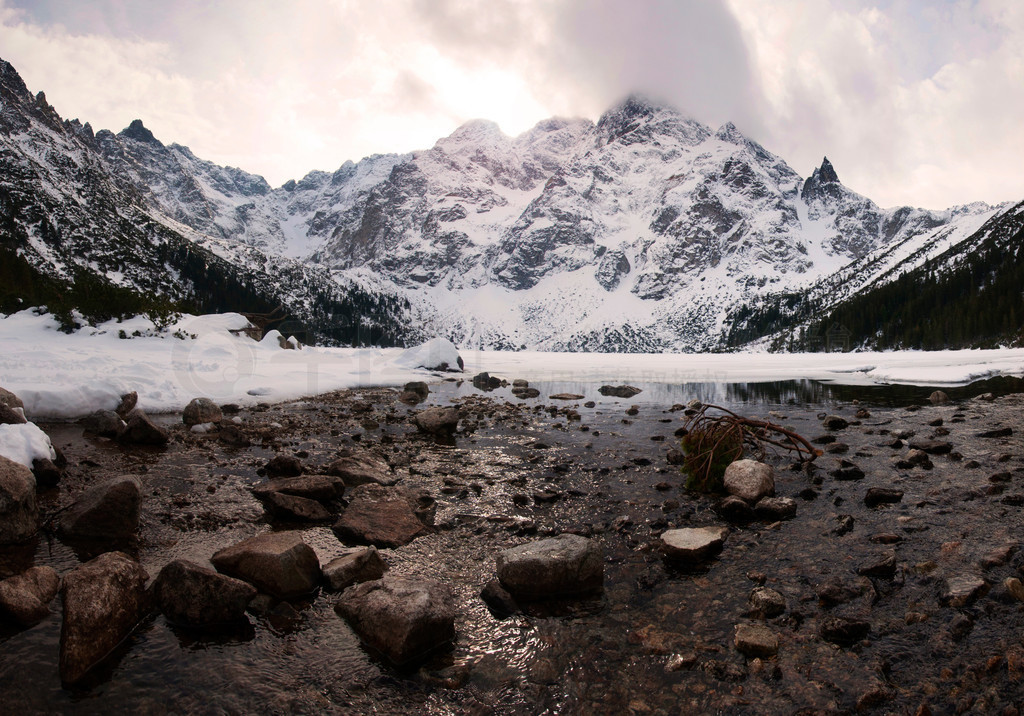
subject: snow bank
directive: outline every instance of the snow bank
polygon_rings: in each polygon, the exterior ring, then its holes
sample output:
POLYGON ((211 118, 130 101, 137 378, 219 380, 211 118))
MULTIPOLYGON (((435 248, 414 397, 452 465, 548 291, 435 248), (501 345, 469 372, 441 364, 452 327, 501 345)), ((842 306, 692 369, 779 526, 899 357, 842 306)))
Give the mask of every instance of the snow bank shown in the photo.
POLYGON ((454 371, 461 370, 463 366, 463 360, 458 351, 457 347, 449 340, 442 338, 435 338, 420 346, 405 350, 394 361, 395 365, 411 368, 422 368, 430 370, 445 370, 454 371))
POLYGON ((32 469, 34 459, 57 459, 49 437, 33 423, 25 424, 6 424, 0 425, 0 455, 32 469))
MULTIPOLYGON (((179 411, 194 397, 208 397, 217 402, 253 403, 288 400, 344 388, 375 385, 398 385, 423 378, 423 372, 399 359, 402 349, 354 349, 305 347, 301 350, 282 350, 274 334, 257 343, 239 332, 248 322, 239 314, 186 316, 161 333, 144 317, 83 328, 69 335, 59 331, 56 321, 49 315, 40 316, 29 310, 0 319, 0 385, 17 394, 24 402, 29 419, 75 419, 99 409, 114 409, 123 394, 135 390, 139 395, 139 407, 151 413, 179 411)), ((449 355, 454 346, 449 349, 434 347, 424 348, 424 354, 449 355)))

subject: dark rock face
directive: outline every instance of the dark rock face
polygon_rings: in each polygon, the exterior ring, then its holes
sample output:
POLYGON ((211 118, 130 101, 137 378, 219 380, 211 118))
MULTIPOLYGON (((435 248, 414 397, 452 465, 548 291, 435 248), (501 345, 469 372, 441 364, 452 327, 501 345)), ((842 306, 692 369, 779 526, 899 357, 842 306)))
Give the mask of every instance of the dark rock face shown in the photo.
POLYGON ((248 603, 257 593, 256 588, 247 582, 224 575, 184 560, 176 560, 163 567, 155 582, 154 590, 157 606, 169 620, 178 624, 194 627, 224 624, 243 620, 248 603))
POLYGON ((343 591, 352 585, 382 578, 388 567, 381 557, 375 546, 346 549, 341 555, 333 559, 323 567, 323 574, 331 589, 335 591, 343 591))
POLYGON ((366 644, 398 666, 406 664, 452 642, 455 636, 453 597, 448 587, 436 581, 387 576, 382 579, 363 583, 345 590, 335 607, 338 614, 345 618, 366 644))
POLYGON ((199 397, 192 400, 184 409, 182 415, 182 420, 186 426, 190 426, 207 423, 219 423, 223 418, 223 412, 213 401, 208 398, 199 397))
POLYGON ((142 566, 123 553, 109 552, 101 555, 65 575, 61 591, 64 604, 64 617, 60 641, 60 674, 63 682, 73 684, 79 681, 126 637, 141 619, 148 607, 145 589, 148 574, 142 566))
POLYGON ((132 536, 138 528, 141 497, 141 482, 135 476, 122 476, 89 488, 83 492, 67 512, 61 516, 60 528, 62 533, 71 537, 117 540, 123 540, 132 536))
POLYGON ((631 267, 628 259, 624 253, 616 250, 608 251, 602 256, 597 268, 595 277, 599 284, 607 291, 612 291, 618 287, 624 277, 630 273, 631 267))
POLYGON ((424 493, 414 493, 398 488, 390 488, 374 484, 363 484, 352 491, 349 505, 332 529, 340 540, 383 547, 396 547, 404 545, 432 530, 429 523, 432 519, 432 512, 424 513, 424 507, 434 502, 424 493))
POLYGON ((56 595, 60 585, 60 578, 55 570, 49 567, 38 566, 33 567, 18 575, 0 581, 0 616, 6 615, 22 626, 26 627, 34 625, 50 614, 49 605, 56 595))
POLYGON ((0 455, 0 545, 26 541, 34 535, 38 527, 39 512, 36 497, 36 480, 29 469, 0 455))
POLYGON ((518 599, 539 599, 583 595, 600 589, 603 585, 603 551, 598 543, 577 535, 564 534, 557 537, 532 542, 504 551, 497 556, 496 563, 498 577, 502 585, 518 599))
POLYGON ((218 571, 251 583, 261 590, 282 600, 309 594, 316 589, 321 575, 319 562, 314 551, 302 540, 301 532, 288 532, 264 533, 219 550, 212 556, 211 561, 218 571))
POLYGON ((169 440, 169 434, 167 430, 153 423, 145 413, 137 408, 127 415, 125 429, 118 435, 118 439, 122 442, 130 444, 162 446, 167 444, 169 440))

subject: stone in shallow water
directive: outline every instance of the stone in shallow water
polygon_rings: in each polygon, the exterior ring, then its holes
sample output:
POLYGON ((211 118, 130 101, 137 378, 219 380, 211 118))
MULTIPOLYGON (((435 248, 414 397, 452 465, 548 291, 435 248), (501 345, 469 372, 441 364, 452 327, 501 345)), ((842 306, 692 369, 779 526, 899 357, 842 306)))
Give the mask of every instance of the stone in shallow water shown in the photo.
POLYGON ((205 626, 231 623, 243 619, 248 602, 257 594, 256 588, 247 582, 227 576, 184 560, 176 560, 167 564, 161 571, 153 585, 157 604, 163 614, 172 622, 188 626, 205 626))
POLYGON ((763 498, 774 494, 775 488, 774 471, 770 466, 753 460, 745 459, 735 461, 726 468, 723 479, 724 488, 730 494, 738 497, 752 504, 756 503, 763 498))
POLYGON ((281 599, 287 599, 308 594, 316 589, 321 575, 319 563, 315 553, 302 539, 301 533, 294 531, 265 533, 252 537, 218 551, 210 559, 218 571, 251 583, 261 590, 281 599))
POLYGON ((746 656, 764 658, 774 656, 778 651, 779 646, 778 637, 772 630, 763 625, 740 624, 735 627, 734 643, 737 650, 746 656))
POLYGON ((26 541, 36 533, 39 513, 36 497, 36 479, 28 468, 0 455, 0 544, 16 543, 26 541))
POLYGON ((786 608, 786 603, 785 599, 779 592, 767 587, 757 587, 751 593, 748 600, 753 610, 766 618, 771 618, 782 614, 786 608))
POLYGON ((981 578, 974 575, 965 574, 948 578, 946 582, 946 589, 943 594, 942 601, 952 607, 957 608, 964 607, 988 591, 989 585, 981 578))
POLYGON ((899 503, 902 499, 904 495, 904 491, 891 488, 879 488, 870 488, 867 492, 864 499, 865 504, 869 507, 874 507, 881 504, 892 504, 899 503))
POLYGON ((819 626, 819 633, 824 640, 843 646, 849 646, 865 638, 870 631, 871 627, 870 623, 865 621, 828 616, 822 619, 819 626))
POLYGON ((323 574, 331 589, 337 591, 342 591, 354 584, 380 579, 388 568, 375 546, 368 546, 348 549, 323 567, 323 574))
POLYGON ((340 540, 383 547, 400 547, 421 536, 431 532, 429 508, 427 501, 433 500, 424 493, 419 493, 367 483, 352 490, 350 503, 332 529, 340 540))
POLYGON ((502 585, 517 598, 536 599, 582 595, 600 589, 603 585, 603 550, 596 541, 572 534, 564 534, 556 537, 528 543, 502 552, 496 558, 497 574, 502 585))
POLYGON ((60 518, 60 528, 62 533, 70 537, 113 540, 124 540, 132 536, 138 528, 142 485, 136 476, 121 476, 86 489, 60 518))
POLYGON ((344 591, 335 607, 336 613, 344 617, 366 644, 398 665, 406 664, 452 642, 455 636, 453 596, 449 588, 440 582, 387 575, 381 579, 352 586, 344 591))
POLYGON ((685 528, 669 530, 661 535, 661 550, 667 559, 684 564, 696 564, 710 559, 721 551, 729 531, 727 527, 703 527, 699 528, 685 528))
POLYGON ((43 566, 37 566, 0 582, 0 615, 6 614, 23 626, 32 626, 50 614, 49 605, 56 595, 60 585, 60 579, 54 568, 43 566))
POLYGON ((792 498, 782 497, 765 497, 757 502, 754 509, 755 513, 759 519, 770 521, 778 521, 791 519, 796 516, 797 510, 797 503, 792 498))

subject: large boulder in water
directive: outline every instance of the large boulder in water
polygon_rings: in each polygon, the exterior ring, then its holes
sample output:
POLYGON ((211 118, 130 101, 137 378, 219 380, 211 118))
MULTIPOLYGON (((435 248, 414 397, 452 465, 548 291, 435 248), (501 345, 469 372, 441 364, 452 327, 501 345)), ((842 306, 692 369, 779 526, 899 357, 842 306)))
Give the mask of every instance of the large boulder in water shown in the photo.
POLYGON ((60 578, 53 568, 45 566, 35 566, 20 574, 0 581, 0 616, 6 615, 22 626, 32 626, 50 614, 49 605, 59 590, 60 578))
POLYGON ((376 547, 372 546, 347 549, 323 567, 323 574, 331 589, 338 591, 342 591, 354 584, 380 579, 388 569, 376 547))
POLYGON ((145 587, 149 575, 140 564, 121 552, 107 552, 80 566, 64 577, 62 589, 64 616, 60 640, 60 675, 63 682, 70 684, 78 683, 91 668, 104 659, 135 627, 149 608, 145 587))
POLYGON ((119 441, 129 444, 163 446, 169 442, 169 434, 167 430, 157 425, 140 409, 133 409, 125 419, 126 423, 124 430, 118 436, 119 441))
POLYGON ((60 531, 68 537, 114 540, 124 540, 130 538, 138 528, 140 512, 141 492, 141 482, 136 476, 121 476, 91 487, 84 491, 60 518, 60 531))
POLYGON ((257 593, 256 588, 247 582, 227 576, 184 560, 175 560, 166 565, 161 571, 153 585, 157 605, 165 616, 172 622, 191 627, 208 626, 238 622, 245 618, 245 611, 249 602, 257 593))
POLYGON ((182 415, 182 420, 185 425, 190 427, 196 425, 208 423, 219 423, 223 418, 223 414, 221 408, 208 398, 200 397, 192 400, 184 409, 182 415))
POLYGON ((340 540, 383 547, 397 547, 407 544, 417 538, 432 531, 430 524, 433 515, 431 511, 435 501, 424 492, 412 492, 399 488, 390 488, 374 484, 363 484, 352 491, 349 504, 332 530, 340 540))
POLYGON ((565 534, 556 537, 532 542, 501 552, 496 559, 497 575, 502 585, 517 598, 538 599, 583 595, 600 589, 603 585, 603 550, 597 542, 577 535, 565 534))
POLYGON ((460 417, 459 408, 451 407, 430 407, 413 416, 413 422, 421 432, 439 436, 451 436, 456 431, 460 417))
POLYGON ((39 515, 36 497, 36 479, 27 467, 0 455, 0 544, 6 544, 23 542, 31 538, 37 532, 39 515))
POLYGON ((442 338, 435 338, 419 346, 407 349, 395 359, 394 364, 400 367, 412 369, 421 368, 429 370, 461 372, 465 366, 456 346, 449 340, 442 338))
POLYGON ((335 606, 336 612, 346 620, 367 645, 398 665, 406 664, 452 642, 455 636, 453 595, 447 586, 437 581, 413 579, 388 575, 379 580, 367 582, 346 589, 335 606))
POLYGON ((763 498, 774 494, 775 490, 774 472, 771 466, 754 460, 742 459, 733 462, 727 466, 724 474, 723 483, 726 492, 742 499, 751 504, 755 504, 763 498))
POLYGON ((211 557, 211 561, 218 571, 251 583, 261 590, 282 600, 305 595, 314 591, 318 585, 321 574, 319 562, 314 551, 303 541, 300 531, 265 533, 252 537, 218 551, 211 557))

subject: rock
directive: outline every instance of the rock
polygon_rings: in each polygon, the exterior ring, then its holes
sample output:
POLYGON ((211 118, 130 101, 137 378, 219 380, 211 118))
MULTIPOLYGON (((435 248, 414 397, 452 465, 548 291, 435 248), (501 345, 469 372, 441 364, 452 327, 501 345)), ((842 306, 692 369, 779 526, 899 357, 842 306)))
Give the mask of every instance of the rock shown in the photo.
POLYGON ((0 387, 0 404, 4 405, 13 409, 24 409, 24 403, 19 397, 10 391, 0 387))
POLYGON ((846 460, 840 462, 840 467, 830 472, 830 476, 841 481, 851 481, 863 479, 866 475, 858 466, 846 460))
POLYGON ((754 508, 755 515, 761 520, 770 521, 778 521, 791 519, 796 516, 797 510, 797 502, 791 498, 783 497, 765 497, 757 502, 754 508))
POLYGON ((890 579, 894 577, 897 565, 897 559, 895 551, 891 550, 880 558, 868 564, 858 568, 857 573, 863 576, 885 579, 890 579))
POLYGON ((1013 429, 1008 427, 1004 428, 993 429, 975 434, 977 438, 998 438, 1009 437, 1013 435, 1013 429))
POLYGON ((403 391, 415 394, 419 397, 420 401, 426 400, 430 392, 428 385, 422 381, 413 381, 405 384, 403 391))
POLYGON ((190 427, 196 425, 210 423, 219 423, 223 418, 222 409, 208 398, 203 397, 199 397, 192 400, 184 409, 182 415, 182 420, 185 425, 190 427))
POLYGON ((961 613, 957 613, 950 622, 950 636, 952 640, 958 642, 967 637, 973 628, 975 622, 970 617, 961 613))
POLYGON ((944 404, 949 402, 950 400, 949 396, 945 392, 940 390, 936 390, 930 394, 928 400, 934 405, 944 404))
POLYGON ((540 397, 540 392, 538 389, 530 387, 514 387, 511 392, 514 396, 520 399, 530 399, 540 397))
POLYGON ((850 515, 838 515, 836 518, 836 525, 833 529, 832 532, 838 536, 844 535, 852 531, 855 525, 855 519, 850 515))
POLYGON ((581 400, 584 399, 584 395, 569 393, 557 393, 559 394, 550 395, 548 399, 567 401, 581 400))
POLYGON ((514 379, 511 385, 515 388, 525 388, 529 387, 529 382, 524 379, 514 379))
POLYGON ((33 461, 32 472, 36 480, 37 487, 47 488, 56 486, 59 482, 62 476, 62 472, 53 461, 47 458, 38 458, 33 461))
POLYGON ((942 602, 954 608, 964 607, 986 593, 990 587, 982 578, 972 575, 964 574, 951 577, 946 580, 946 587, 942 597, 942 602))
POLYGON ((521 610, 515 599, 501 584, 500 580, 496 579, 491 579, 481 591, 480 595, 483 600, 494 613, 501 617, 506 617, 520 612, 521 610))
POLYGON ((504 381, 497 377, 491 376, 486 372, 482 372, 473 377, 472 382, 473 386, 478 389, 487 392, 492 391, 502 386, 504 381))
POLYGON ((237 448, 244 448, 251 446, 251 440, 241 429, 234 425, 222 425, 217 438, 226 445, 237 448))
POLYGON ((728 522, 735 524, 747 524, 755 519, 754 509, 745 501, 739 497, 731 495, 721 500, 715 507, 716 513, 728 522))
POLYGON ((273 492, 300 497, 321 502, 333 502, 343 497, 345 490, 345 483, 341 477, 329 475, 305 475, 300 477, 278 478, 271 480, 265 484, 254 487, 250 490, 258 499, 264 494, 273 492))
POLYGON ((226 624, 243 620, 248 602, 257 594, 256 588, 247 582, 227 576, 184 560, 176 560, 169 563, 161 570, 154 584, 154 593, 158 607, 168 620, 176 624, 193 627, 226 624))
POLYGON ((397 365, 409 368, 423 368, 429 370, 452 372, 461 372, 465 366, 463 358, 459 355, 457 347, 449 340, 438 337, 418 346, 406 349, 393 361, 397 365))
POLYGON ((625 385, 618 386, 604 385, 599 388, 599 393, 604 396, 611 397, 617 397, 626 399, 631 398, 643 391, 633 386, 625 385))
POLYGON ((1004 582, 1004 586, 1008 594, 1018 601, 1024 602, 1024 584, 1022 584, 1021 580, 1015 577, 1008 577, 1004 582))
POLYGON ((117 436, 119 441, 129 444, 162 446, 167 444, 169 440, 169 434, 167 430, 153 423, 145 413, 139 409, 133 409, 126 418, 126 424, 123 430, 117 436))
POLYGON ((949 454, 952 450, 952 445, 948 442, 936 440, 917 440, 909 443, 912 449, 920 450, 928 454, 949 454))
POLYGON ((0 425, 9 424, 24 424, 28 422, 22 409, 18 408, 13 408, 3 403, 0 403, 0 425))
POLYGON ((421 432, 439 436, 451 436, 456 431, 460 417, 460 411, 454 407, 432 407, 421 411, 413 417, 413 422, 421 432))
POLYGON ((429 580, 419 580, 389 575, 381 579, 363 583, 346 589, 335 606, 336 612, 345 619, 367 645, 397 665, 406 664, 452 642, 455 636, 453 596, 449 588, 440 582, 429 580))
POLYGON ((778 651, 779 645, 777 635, 770 629, 763 625, 740 624, 735 627, 734 640, 735 648, 741 653, 750 658, 767 658, 775 655, 778 651))
POLYGON ((0 581, 0 616, 7 616, 23 627, 28 627, 37 623, 50 614, 49 605, 56 595, 60 585, 60 578, 55 570, 46 566, 35 566, 16 576, 0 581))
POLYGON ((113 540, 126 540, 136 533, 139 522, 142 484, 135 476, 120 476, 88 488, 81 493, 69 509, 60 516, 60 531, 68 537, 113 540))
POLYGON ((666 455, 666 460, 669 465, 680 466, 685 463, 685 456, 682 451, 673 448, 668 451, 666 455))
POLYGON ((732 462, 726 469, 723 481, 724 487, 727 492, 744 500, 751 504, 756 503, 764 497, 774 494, 775 489, 774 472, 770 466, 753 460, 743 459, 732 462))
POLYGON ((380 579, 388 568, 375 546, 347 549, 341 555, 331 560, 323 569, 323 574, 330 588, 335 591, 342 591, 355 584, 380 579))
POLYGON ((990 402, 995 401, 995 395, 990 392, 980 394, 974 398, 975 401, 990 402))
POLYGON ((363 484, 352 491, 349 505, 332 529, 340 540, 386 547, 397 547, 407 544, 418 537, 432 532, 429 521, 420 516, 426 500, 431 500, 425 493, 412 493, 399 488, 390 488, 374 484, 363 484))
POLYGON ((267 512, 274 518, 287 521, 304 522, 323 522, 331 520, 334 516, 326 507, 316 500, 268 489, 258 490, 253 489, 252 493, 262 504, 267 512))
POLYGON ((833 415, 829 415, 823 419, 822 423, 824 428, 831 430, 839 430, 847 428, 849 426, 849 422, 841 416, 833 415))
POLYGON ((819 633, 824 640, 843 646, 849 646, 865 638, 870 631, 871 627, 869 622, 832 616, 823 617, 819 625, 819 633))
POLYGON ((126 419, 129 414, 136 408, 138 401, 138 394, 136 391, 132 391, 121 396, 119 404, 113 412, 121 419, 126 419))
POLYGON ((527 543, 498 553, 496 560, 497 575, 503 587, 517 598, 528 599, 540 599, 558 597, 571 597, 594 592, 602 588, 604 576, 603 565, 603 550, 597 542, 577 535, 563 534, 556 537, 527 543))
POLYGON ((0 455, 0 544, 9 544, 23 542, 31 538, 37 532, 39 515, 36 494, 36 481, 32 473, 28 468, 0 455))
POLYGON ((893 504, 901 502, 904 495, 904 491, 891 488, 870 488, 867 492, 864 499, 865 504, 869 507, 874 507, 881 504, 893 504))
POLYGON ((328 465, 325 469, 326 474, 341 478, 347 488, 351 488, 366 484, 375 484, 387 486, 391 486, 397 483, 398 477, 390 473, 388 465, 368 455, 350 455, 340 457, 328 465))
POLYGON ((296 456, 290 455, 277 455, 266 463, 265 467, 267 474, 273 477, 296 477, 302 475, 303 471, 303 466, 300 460, 296 456))
POLYGON ((59 669, 62 681, 67 684, 77 683, 96 665, 104 659, 121 641, 125 639, 143 617, 148 608, 145 586, 149 575, 140 564, 121 552, 107 552, 82 565, 63 577, 62 591, 64 615, 60 639, 59 669))
POLYGON ((251 583, 261 590, 281 599, 287 599, 308 594, 315 590, 320 578, 320 566, 315 553, 302 539, 301 533, 295 531, 262 533, 220 550, 212 556, 211 561, 218 571, 251 583))
POLYGON ((761 586, 754 589, 749 596, 748 601, 754 611, 759 615, 765 618, 771 618, 779 615, 785 612, 786 606, 785 598, 778 592, 770 588, 761 586))
POLYGON ((718 554, 722 550, 725 539, 729 532, 728 528, 722 527, 699 527, 668 530, 662 534, 660 541, 661 550, 665 557, 671 561, 690 565, 703 562, 718 554))

